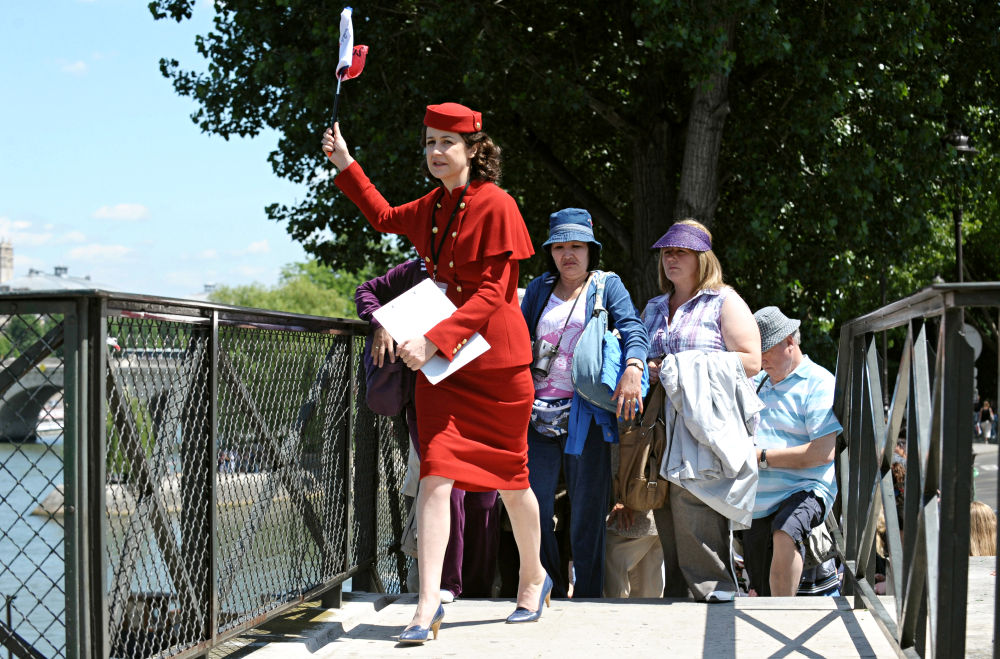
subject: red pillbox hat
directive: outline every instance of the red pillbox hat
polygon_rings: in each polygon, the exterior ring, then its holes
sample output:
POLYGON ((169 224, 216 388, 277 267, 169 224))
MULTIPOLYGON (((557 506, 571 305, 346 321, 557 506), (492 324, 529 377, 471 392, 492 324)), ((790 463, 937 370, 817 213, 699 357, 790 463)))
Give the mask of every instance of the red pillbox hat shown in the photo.
POLYGON ((425 126, 439 130, 460 133, 474 133, 482 130, 482 114, 460 104, 450 102, 442 104, 427 106, 424 122, 425 126))

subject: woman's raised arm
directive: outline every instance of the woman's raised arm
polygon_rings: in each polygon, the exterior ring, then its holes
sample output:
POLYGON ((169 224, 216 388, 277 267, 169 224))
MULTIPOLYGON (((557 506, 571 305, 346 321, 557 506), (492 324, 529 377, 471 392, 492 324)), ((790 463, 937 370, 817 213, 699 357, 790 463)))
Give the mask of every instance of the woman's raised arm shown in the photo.
POLYGON ((335 122, 332 129, 328 128, 325 132, 322 139, 322 147, 327 156, 333 164, 337 167, 338 171, 342 171, 348 167, 354 160, 349 151, 348 146, 341 133, 339 127, 339 122, 335 122))

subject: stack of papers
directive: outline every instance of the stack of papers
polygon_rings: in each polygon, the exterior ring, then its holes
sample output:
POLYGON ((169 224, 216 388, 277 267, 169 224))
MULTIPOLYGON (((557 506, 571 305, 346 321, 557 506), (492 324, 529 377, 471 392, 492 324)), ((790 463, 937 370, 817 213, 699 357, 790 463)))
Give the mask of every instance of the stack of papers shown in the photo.
MULTIPOLYGON (((407 340, 423 336, 441 321, 451 316, 457 308, 433 280, 426 279, 375 311, 373 315, 398 344, 407 340)), ((488 350, 491 346, 479 333, 475 333, 457 353, 451 362, 437 353, 420 369, 431 383, 436 384, 488 350)), ((438 346, 443 350, 446 346, 438 346)))

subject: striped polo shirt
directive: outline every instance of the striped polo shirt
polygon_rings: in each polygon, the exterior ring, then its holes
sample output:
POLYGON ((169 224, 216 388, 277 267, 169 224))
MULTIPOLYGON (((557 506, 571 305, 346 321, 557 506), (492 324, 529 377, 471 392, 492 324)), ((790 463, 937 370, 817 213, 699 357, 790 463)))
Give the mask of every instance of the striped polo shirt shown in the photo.
MULTIPOLYGON (((769 379, 757 393, 766 406, 761 412, 756 434, 756 446, 761 449, 782 448, 800 446, 831 433, 840 433, 843 429, 832 410, 836 378, 826 369, 803 356, 803 360, 793 372, 776 384, 769 379)), ((759 470, 759 480, 753 518, 758 519, 776 512, 784 500, 798 491, 811 491, 824 502, 826 512, 830 510, 837 491, 835 476, 835 461, 825 465, 804 469, 785 469, 773 467, 759 470)), ((762 370, 754 379, 755 386, 759 385, 765 374, 762 370)))

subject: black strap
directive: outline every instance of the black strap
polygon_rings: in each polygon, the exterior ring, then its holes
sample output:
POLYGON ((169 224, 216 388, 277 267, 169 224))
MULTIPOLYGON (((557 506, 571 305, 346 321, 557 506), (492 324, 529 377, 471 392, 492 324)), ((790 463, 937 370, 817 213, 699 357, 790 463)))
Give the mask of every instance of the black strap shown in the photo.
MULTIPOLYGON (((431 255, 435 274, 437 269, 439 255, 443 249, 443 245, 453 223, 471 181, 471 178, 465 185, 459 198, 456 203, 445 228, 442 232, 442 236, 438 244, 435 246, 433 227, 430 239, 431 255)), ((436 228, 436 211, 439 203, 444 194, 443 186, 439 191, 432 213, 432 226, 436 228)))
POLYGON ((769 378, 769 376, 766 372, 765 374, 758 386, 756 390, 756 393, 760 394, 759 393, 762 388, 769 378))
MULTIPOLYGON (((572 316, 578 301, 581 296, 585 295, 590 282, 591 275, 588 275, 588 277, 581 289, 574 298, 573 303, 556 344, 555 345, 555 349, 557 352, 565 333, 568 323, 572 316)), ((552 294, 551 290, 550 292, 549 298, 552 294)), ((554 292, 555 284, 552 289, 554 292)), ((548 304, 548 298, 545 303, 548 304)), ((536 334, 537 332, 537 326, 536 328, 536 334)))
POLYGON ((559 279, 558 275, 555 275, 551 286, 546 296, 545 301, 541 306, 529 329, 532 335, 532 339, 537 338, 537 327, 541 316, 544 312, 544 310, 553 294, 555 286, 558 284, 559 279))

